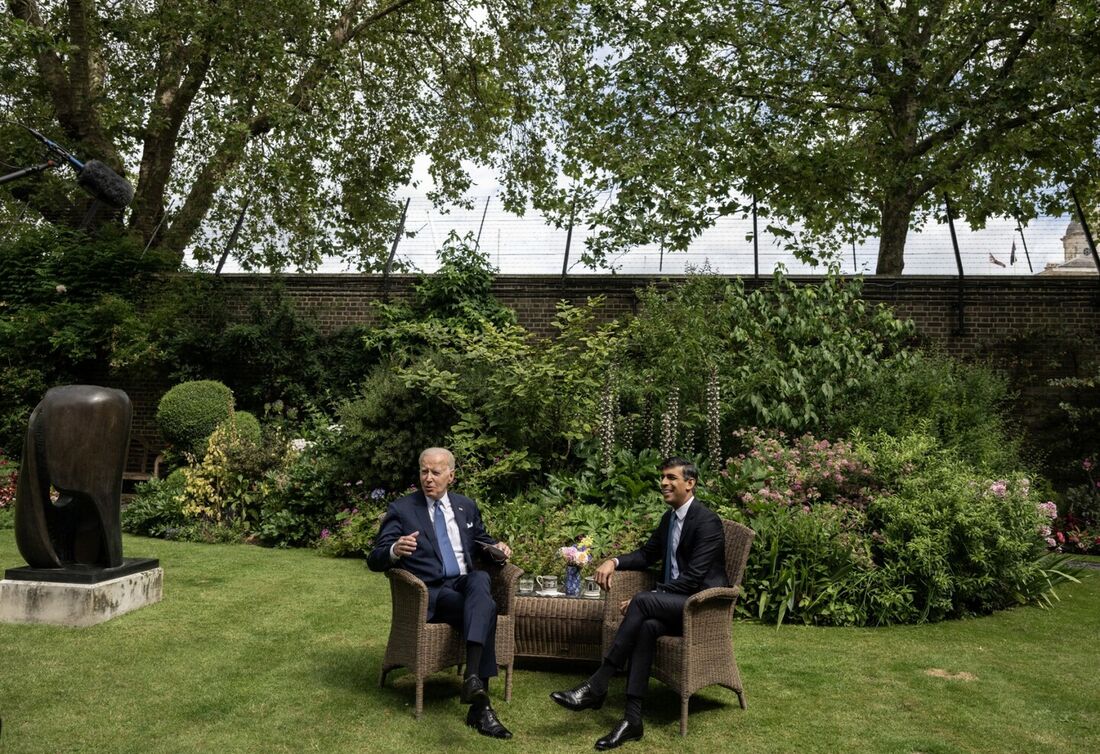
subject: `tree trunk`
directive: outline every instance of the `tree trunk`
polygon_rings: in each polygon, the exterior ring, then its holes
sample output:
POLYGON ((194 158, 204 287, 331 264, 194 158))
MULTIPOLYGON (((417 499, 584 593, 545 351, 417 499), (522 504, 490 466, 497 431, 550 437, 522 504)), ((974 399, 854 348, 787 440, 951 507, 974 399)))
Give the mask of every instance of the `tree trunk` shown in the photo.
POLYGON ((881 211, 880 243, 876 271, 876 275, 901 275, 904 267, 904 253, 909 223, 916 200, 907 190, 888 190, 881 211))

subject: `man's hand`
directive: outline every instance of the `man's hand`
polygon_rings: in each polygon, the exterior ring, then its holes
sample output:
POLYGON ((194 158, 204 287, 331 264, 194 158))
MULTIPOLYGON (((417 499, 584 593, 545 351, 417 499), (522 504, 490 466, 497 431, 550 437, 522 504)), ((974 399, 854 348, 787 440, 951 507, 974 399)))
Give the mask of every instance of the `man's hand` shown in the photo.
POLYGON ((629 606, 632 600, 628 598, 628 599, 621 601, 619 606, 620 612, 624 617, 627 612, 629 606))
POLYGON ((616 570, 615 559, 608 559, 599 565, 595 571, 594 576, 597 583, 603 590, 608 591, 610 588, 610 581, 612 573, 616 570))
POLYGON ((420 531, 414 531, 413 533, 400 537, 395 543, 393 547, 393 554, 399 558, 407 556, 413 553, 417 548, 417 539, 420 531))
POLYGON ((510 558, 512 554, 511 548, 504 542, 498 541, 495 546, 504 552, 506 558, 510 558))

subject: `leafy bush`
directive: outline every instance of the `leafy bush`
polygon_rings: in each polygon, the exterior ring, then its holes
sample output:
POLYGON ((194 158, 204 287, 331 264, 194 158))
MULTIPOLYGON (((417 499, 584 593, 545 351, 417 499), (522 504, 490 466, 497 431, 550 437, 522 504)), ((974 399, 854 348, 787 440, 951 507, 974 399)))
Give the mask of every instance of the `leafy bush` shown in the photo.
POLYGON ((387 494, 384 489, 376 488, 359 504, 365 507, 343 508, 337 512, 331 525, 322 529, 317 538, 317 546, 323 552, 334 557, 365 556, 371 549, 383 517, 390 502, 406 493, 387 494))
POLYGON ((359 478, 344 475, 346 470, 341 463, 346 433, 341 425, 333 424, 322 414, 313 414, 298 431, 302 435, 287 442, 280 460, 266 471, 260 491, 262 503, 255 531, 263 543, 280 546, 308 544, 318 539, 323 528, 331 524, 338 510, 344 508, 371 507, 366 503, 368 486, 359 478))
POLYGON ((694 455, 695 443, 708 432, 706 391, 712 368, 718 375, 721 438, 736 429, 753 426, 799 433, 826 428, 848 399, 875 379, 881 362, 906 358, 906 346, 913 333, 912 323, 897 320, 886 306, 870 306, 862 299, 860 281, 845 281, 834 272, 817 285, 798 286, 777 270, 770 287, 747 292, 741 281, 698 274, 664 293, 651 288, 641 294, 640 313, 626 326, 621 369, 621 400, 634 428, 624 438, 638 448, 663 446, 657 414, 665 412, 678 442, 673 450, 694 455))
POLYGON ((138 535, 172 539, 180 538, 180 532, 190 523, 184 512, 183 493, 186 478, 182 469, 176 469, 164 480, 152 479, 137 486, 135 497, 123 508, 121 521, 123 531, 138 535))
POLYGON ((881 431, 896 437, 915 432, 931 434, 942 448, 949 449, 990 474, 1005 473, 1019 466, 1019 441, 1014 438, 1006 416, 1012 396, 1005 376, 983 365, 966 364, 938 354, 914 353, 902 358, 886 360, 879 364, 872 379, 865 381, 850 395, 831 422, 833 431, 843 436, 859 429, 866 435, 881 431))
POLYGON ((207 440, 218 426, 233 414, 234 402, 232 391, 222 383, 210 380, 200 380, 181 383, 167 391, 158 404, 156 419, 158 427, 165 440, 180 451, 201 455, 204 451, 207 440))
POLYGON ((386 364, 375 369, 363 383, 357 397, 341 404, 337 409, 342 441, 331 450, 337 467, 335 476, 348 480, 361 480, 368 488, 403 489, 417 480, 417 464, 420 451, 427 447, 444 444, 447 429, 458 419, 451 409, 418 386, 408 386, 400 375, 386 364))
POLYGON ((868 438, 857 434, 853 444, 828 444, 806 436, 792 442, 758 433, 746 433, 747 451, 730 461, 728 472, 715 487, 726 502, 715 503, 721 515, 746 522, 758 533, 746 572, 744 610, 765 620, 847 625, 911 623, 986 613, 1020 602, 1042 601, 1049 586, 1062 577, 1041 561, 1048 522, 1026 477, 1018 474, 994 480, 959 457, 955 451, 941 447, 933 436, 913 433, 897 439, 880 432, 868 438))
POLYGON ((425 336, 434 338, 434 344, 422 360, 403 366, 396 371, 404 384, 423 396, 430 396, 459 418, 451 425, 447 442, 455 454, 472 495, 515 492, 523 488, 540 467, 558 468, 575 463, 574 447, 595 432, 600 393, 614 350, 616 324, 597 325, 595 316, 603 302, 594 299, 581 306, 559 305, 554 325, 560 334, 550 341, 535 341, 526 330, 516 325, 498 326, 484 321, 480 330, 424 330, 425 336))
POLYGON ((262 440, 262 430, 258 419, 248 411, 234 411, 230 417, 217 426, 224 427, 231 422, 234 431, 242 442, 258 446, 262 440))
POLYGON ((117 371, 146 368, 156 361, 157 349, 151 346, 152 332, 140 307, 157 294, 157 273, 171 268, 171 262, 155 250, 145 253, 141 243, 109 231, 95 236, 50 226, 33 227, 16 224, 0 246, 0 287, 3 315, 0 319, 0 445, 14 451, 21 447, 29 412, 50 386, 101 380, 104 367, 117 371))

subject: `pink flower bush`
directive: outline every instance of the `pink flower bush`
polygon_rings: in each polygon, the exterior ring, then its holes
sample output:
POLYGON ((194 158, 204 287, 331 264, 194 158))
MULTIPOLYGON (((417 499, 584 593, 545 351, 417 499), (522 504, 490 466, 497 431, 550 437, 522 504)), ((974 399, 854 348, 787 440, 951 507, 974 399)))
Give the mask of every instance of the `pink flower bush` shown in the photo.
POLYGON ((18 475, 16 467, 5 457, 2 449, 0 449, 0 509, 13 507, 15 502, 17 487, 17 479, 18 475))
POLYGON ((720 479, 723 486, 734 489, 745 506, 776 505, 801 509, 807 512, 815 505, 826 503, 844 507, 865 508, 870 499, 871 475, 864 463, 857 457, 851 444, 844 441, 832 442, 807 434, 790 442, 783 433, 767 433, 754 429, 736 431, 733 436, 746 447, 746 452, 728 460, 727 474, 720 479))

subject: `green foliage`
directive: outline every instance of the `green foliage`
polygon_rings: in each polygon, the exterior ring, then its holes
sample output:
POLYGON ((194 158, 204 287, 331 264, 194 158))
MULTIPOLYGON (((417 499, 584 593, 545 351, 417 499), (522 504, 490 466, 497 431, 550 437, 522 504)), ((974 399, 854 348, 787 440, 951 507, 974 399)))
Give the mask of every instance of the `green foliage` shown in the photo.
POLYGON ((657 485, 659 459, 653 450, 636 456, 620 450, 609 473, 598 472, 596 458, 590 458, 582 470, 548 475, 545 487, 534 487, 522 494, 483 504, 482 509, 487 528, 514 549, 513 561, 530 573, 562 573, 565 565, 558 548, 574 544, 586 537, 591 538, 593 559, 585 568, 590 571, 606 557, 633 550, 640 545, 656 525, 665 509, 657 485))
POLYGON ((234 399, 232 391, 222 383, 211 380, 198 380, 181 383, 170 389, 161 399, 158 405, 156 416, 157 425, 165 440, 182 452, 201 454, 205 447, 207 439, 218 425, 233 415, 234 399))
POLYGON ((262 430, 258 419, 251 413, 244 411, 234 411, 231 416, 219 424, 218 427, 226 428, 231 422, 232 426, 232 431, 236 433, 241 442, 255 446, 261 445, 262 439, 262 430))
POLYGON ((495 270, 484 255, 475 247, 471 236, 459 237, 452 231, 437 254, 439 266, 434 273, 421 275, 413 287, 413 298, 409 303, 375 304, 380 325, 368 333, 364 340, 367 349, 388 360, 407 361, 432 350, 459 333, 478 332, 487 328, 505 328, 515 323, 514 313, 495 299, 490 290, 495 270))
POLYGON ((818 285, 797 285, 777 270, 770 287, 746 292, 743 283, 706 275, 693 275, 683 284, 662 293, 651 288, 642 294, 641 311, 625 329, 623 403, 639 424, 640 438, 631 438, 637 447, 657 446, 655 408, 664 406, 673 388, 678 389, 681 431, 701 439, 706 429, 704 394, 710 368, 717 369, 721 393, 720 420, 725 435, 737 428, 755 426, 799 433, 824 428, 851 398, 876 378, 879 364, 890 359, 907 360, 906 343, 914 331, 911 323, 897 320, 887 308, 870 306, 862 299, 860 281, 845 281, 834 271, 818 285))
POLYGON ((532 108, 530 131, 560 148, 537 162, 515 165, 504 181, 515 193, 556 214, 602 230, 589 241, 588 258, 596 262, 646 242, 680 251, 720 217, 750 212, 749 197, 759 197, 762 216, 799 229, 767 228, 809 260, 835 254, 854 238, 879 237, 878 274, 901 275, 907 233, 941 212, 945 190, 975 228, 990 217, 1033 216, 1046 209, 1066 210, 1065 184, 1077 184, 1086 206, 1096 206, 1099 67, 1092 50, 1099 25, 1093 0, 1064 0, 1055 9, 1026 0, 1005 0, 990 14, 972 0, 912 0, 903 4, 854 0, 836 5, 804 0, 775 4, 725 0, 703 3, 664 2, 647 2, 628 13, 582 3, 566 14, 553 4, 535 9, 535 19, 519 29, 522 44, 542 49, 530 67, 527 85, 548 110, 532 108))
POLYGON ((363 507, 344 508, 337 512, 330 527, 324 528, 320 531, 316 546, 325 554, 336 557, 361 557, 370 551, 383 517, 390 502, 402 493, 396 493, 388 496, 384 490, 376 489, 360 503, 363 507))
POLYGON ((880 431, 896 436, 919 432, 933 436, 941 446, 954 452, 988 474, 1006 473, 1018 466, 1020 445, 1007 418, 1007 410, 1013 397, 1006 377, 984 365, 966 364, 939 354, 916 353, 881 362, 874 373, 850 395, 833 418, 830 429, 843 436, 857 429, 869 434, 880 431))
MULTIPOLYGON (((233 252, 246 268, 316 268, 324 255, 342 256, 363 269, 380 269, 400 212, 393 193, 408 185, 416 158, 429 156, 436 200, 460 203, 471 183, 465 160, 488 165, 497 159, 525 160, 528 150, 516 146, 511 114, 532 104, 507 83, 526 66, 527 54, 508 27, 526 21, 528 10, 497 0, 478 0, 458 11, 433 3, 393 3, 380 8, 356 2, 346 6, 312 0, 274 0, 250 6, 178 2, 152 12, 143 5, 60 7, 39 13, 34 5, 16 4, 0 16, 0 98, 5 104, 6 121, 0 125, 5 164, 26 161, 41 149, 13 120, 32 125, 80 154, 101 159, 120 170, 124 155, 142 154, 131 181, 142 189, 126 214, 129 227, 144 239, 179 256, 189 247, 197 261, 212 264, 239 217, 244 217, 233 252), (35 63, 38 59, 63 60, 65 75, 55 77, 35 63), (72 80, 96 96, 72 96, 72 80), (468 23, 470 17, 494 19, 492 24, 468 23)), ((17 192, 0 192, 0 220, 19 215, 26 201, 37 220, 77 224, 86 199, 59 169, 17 192)))
POLYGON ((156 275, 169 267, 158 253, 146 252, 130 239, 107 233, 94 236, 47 227, 19 228, 16 237, 0 246, 0 446, 20 449, 30 411, 52 385, 90 381, 92 374, 101 379, 104 366, 113 371, 142 370, 156 362, 156 351, 151 346, 152 326, 141 313, 142 305, 158 286, 156 275))
POLYGON ((277 282, 257 292, 248 303, 248 313, 244 320, 231 322, 215 336, 209 372, 233 387, 234 394, 242 405, 258 408, 277 401, 294 406, 303 407, 317 402, 325 381, 326 361, 329 356, 326 341, 313 319, 298 312, 286 295, 283 286, 277 282))
POLYGON ((410 386, 386 363, 373 370, 362 384, 358 396, 341 404, 337 409, 338 420, 342 430, 342 443, 333 450, 340 469, 339 476, 349 479, 363 480, 371 488, 402 489, 416 481, 419 452, 424 448, 445 443, 445 431, 456 418, 448 406, 417 386, 410 386))
MULTIPOLYGON (((295 432, 299 435, 284 443, 285 451, 279 461, 266 470, 260 490, 261 504, 258 521, 253 531, 266 544, 282 546, 301 546, 317 540, 325 526, 331 526, 338 510, 357 508, 368 509, 368 487, 355 469, 344 465, 346 436, 343 426, 332 424, 324 414, 314 413, 295 432)), ((281 437, 290 428, 283 428, 279 433, 281 437)))
POLYGON ((910 623, 988 613, 1020 602, 1047 602, 1050 587, 1063 579, 1058 570, 1043 563, 1045 519, 1028 479, 1017 474, 994 480, 928 435, 910 434, 897 438, 881 433, 868 437, 857 435, 853 446, 804 438, 790 444, 761 435, 746 435, 748 450, 733 460, 717 489, 727 502, 714 504, 722 515, 744 521, 758 532, 746 573, 744 611, 765 620, 847 625, 910 623))
POLYGON ((188 519, 184 512, 183 494, 186 478, 183 469, 176 469, 164 480, 152 479, 137 486, 135 497, 123 508, 121 521, 123 531, 132 534, 169 539, 188 538, 180 534, 188 524, 188 519))

